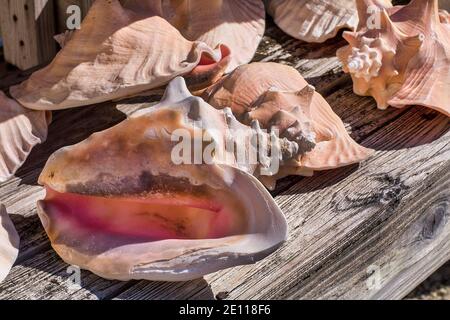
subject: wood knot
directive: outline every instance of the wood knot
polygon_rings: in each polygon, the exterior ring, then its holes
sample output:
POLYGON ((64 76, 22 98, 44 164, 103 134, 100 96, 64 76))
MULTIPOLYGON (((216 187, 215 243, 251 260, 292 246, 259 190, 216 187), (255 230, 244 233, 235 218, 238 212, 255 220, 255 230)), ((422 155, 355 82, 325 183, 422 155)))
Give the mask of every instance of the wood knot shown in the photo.
POLYGON ((450 214, 449 206, 449 202, 442 202, 432 209, 434 210, 433 214, 427 216, 424 222, 424 225, 420 234, 420 238, 424 240, 430 240, 436 238, 444 227, 448 222, 450 214))

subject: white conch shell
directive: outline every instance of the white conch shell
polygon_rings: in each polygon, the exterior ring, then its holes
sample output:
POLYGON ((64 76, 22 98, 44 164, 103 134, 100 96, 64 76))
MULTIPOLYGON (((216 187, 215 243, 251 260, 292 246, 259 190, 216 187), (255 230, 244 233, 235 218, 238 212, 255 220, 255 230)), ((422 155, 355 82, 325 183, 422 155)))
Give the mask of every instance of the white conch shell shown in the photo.
POLYGON ((203 96, 206 101, 216 108, 221 109, 229 107, 240 121, 244 123, 250 120, 258 120, 262 128, 269 130, 276 129, 280 131, 280 136, 295 142, 299 145, 298 157, 290 162, 284 164, 281 171, 274 177, 264 179, 264 183, 270 187, 274 187, 274 181, 287 175, 311 175, 313 171, 335 168, 359 162, 369 157, 373 151, 360 146, 350 137, 341 120, 332 110, 324 98, 311 87, 295 69, 285 65, 274 63, 253 63, 240 67, 207 90, 203 96))
POLYGON ((191 133, 195 130, 206 133, 219 144, 227 139, 226 131, 231 127, 241 128, 247 133, 253 131, 235 120, 230 112, 216 110, 199 98, 191 96, 182 78, 177 78, 170 83, 161 104, 140 111, 117 126, 96 134, 75 146, 63 148, 50 157, 38 181, 47 187, 47 198, 38 204, 38 213, 55 250, 67 263, 77 265, 105 278, 122 280, 139 279, 170 281, 183 281, 193 279, 218 270, 242 264, 254 263, 276 250, 287 237, 287 227, 285 218, 273 199, 258 180, 238 168, 235 162, 219 162, 192 164, 174 162, 173 151, 179 140, 171 139, 181 128, 191 133))
MULTIPOLYGON (((267 0, 269 12, 274 18, 275 23, 286 33, 295 38, 308 42, 323 42, 336 36, 340 29, 355 29, 358 24, 358 18, 356 10, 356 0, 267 0)), ((387 6, 391 5, 391 1, 387 0, 377 0, 387 6)))
MULTIPOLYGON (((344 71, 351 74, 354 84, 354 90, 356 94, 374 97, 380 109, 386 109, 389 105, 400 108, 409 105, 420 105, 435 109, 450 116, 450 25, 440 21, 437 0, 414 0, 405 6, 398 6, 391 8, 379 8, 379 28, 370 28, 362 23, 356 32, 345 32, 344 37, 350 45, 338 50, 337 55, 344 66, 344 71)), ((364 21, 368 18, 366 12, 367 7, 374 5, 372 0, 359 1, 360 21, 364 21)))
POLYGON ((0 203, 0 283, 4 280, 8 274, 17 258, 19 249, 19 244, 20 240, 12 222, 9 217, 4 206, 0 203))
POLYGON ((33 147, 45 141, 47 137, 48 124, 50 123, 51 113, 44 111, 35 111, 24 108, 14 100, 8 98, 4 93, 0 91, 0 182, 4 181, 10 178, 25 161, 33 147))
POLYGON ((259 0, 169 0, 163 2, 162 8, 164 17, 176 27, 188 39, 194 41, 203 41, 211 47, 215 47, 221 44, 227 45, 231 52, 231 60, 225 72, 230 72, 240 65, 245 64, 251 61, 264 34, 265 26, 265 11, 263 1, 259 0))
POLYGON ((188 41, 168 22, 160 16, 161 10, 157 3, 148 2, 124 1, 123 5, 117 0, 99 0, 94 3, 83 22, 80 30, 76 30, 50 65, 36 72, 26 81, 10 90, 12 96, 27 108, 41 110, 55 110, 83 106, 126 97, 165 85, 176 76, 185 75, 192 89, 201 89, 216 81, 223 73, 229 60, 226 56, 229 49, 222 45, 213 50, 204 43, 188 41))

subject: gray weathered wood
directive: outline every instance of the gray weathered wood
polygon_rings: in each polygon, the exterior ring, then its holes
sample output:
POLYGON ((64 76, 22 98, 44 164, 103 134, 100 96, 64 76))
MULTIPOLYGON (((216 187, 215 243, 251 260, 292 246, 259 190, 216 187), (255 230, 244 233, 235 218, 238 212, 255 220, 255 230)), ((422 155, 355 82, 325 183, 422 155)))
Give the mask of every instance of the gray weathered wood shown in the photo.
POLYGON ((4 49, 5 59, 12 64, 23 70, 48 62, 52 59, 56 52, 56 44, 53 38, 55 31, 53 9, 54 11, 53 1, 45 0, 1 0, 0 15, 0 21, 4 45, 4 49))
MULTIPOLYGON (((264 298, 273 299, 324 298, 328 299, 373 298, 402 298, 450 257, 450 211, 449 206, 450 138, 448 118, 431 111, 421 108, 377 110, 373 99, 354 96, 350 77, 342 73, 340 64, 334 56, 336 48, 345 43, 337 38, 321 45, 308 45, 284 35, 276 27, 270 27, 255 60, 274 61, 295 66, 324 95, 335 111, 344 121, 355 139, 362 144, 377 150, 375 156, 359 165, 318 173, 313 178, 291 177, 282 180, 273 194, 286 215, 290 226, 290 238, 280 250, 258 264, 230 269, 188 283, 134 282, 118 282, 101 279, 88 272, 82 272, 83 288, 69 288, 67 266, 54 253, 36 216, 35 201, 43 196, 43 191, 35 182, 48 156, 60 147, 81 141, 91 133, 104 129, 124 119, 125 115, 141 107, 140 103, 110 103, 73 110, 56 112, 47 143, 35 149, 27 162, 14 179, 0 185, 0 201, 6 204, 22 237, 21 251, 18 262, 7 279, 0 286, 0 299, 163 299, 264 298), (375 286, 378 278, 381 287, 375 286)), ((21 79, 22 75, 8 77, 8 86, 21 79)))

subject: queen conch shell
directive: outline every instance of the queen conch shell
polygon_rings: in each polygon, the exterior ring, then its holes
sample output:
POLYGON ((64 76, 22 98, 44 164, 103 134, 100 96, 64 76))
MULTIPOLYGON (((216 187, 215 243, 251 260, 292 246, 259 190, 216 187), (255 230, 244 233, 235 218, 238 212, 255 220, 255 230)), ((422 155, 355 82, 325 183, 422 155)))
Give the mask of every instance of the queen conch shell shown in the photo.
MULTIPOLYGON (((274 19, 275 23, 285 32, 294 38, 308 42, 316 42, 320 43, 336 36, 340 29, 355 29, 358 24, 358 18, 356 8, 356 0, 266 0, 268 7, 268 11, 274 19)), ((386 5, 391 5, 391 0, 377 0, 378 3, 382 3, 386 5)))
MULTIPOLYGON (((420 105, 434 109, 449 116, 450 112, 450 25, 441 21, 443 17, 439 18, 438 0, 413 0, 408 5, 389 8, 380 7, 380 28, 371 28, 362 23, 356 32, 345 32, 344 37, 350 44, 338 50, 337 55, 344 65, 344 71, 350 73, 353 80, 355 94, 374 97, 379 109, 386 109, 389 105, 399 108, 409 105, 420 105)), ((365 8, 373 3, 369 0, 361 1, 360 16, 361 21, 367 20, 365 8)))
POLYGON ((53 110, 78 107, 126 97, 163 86, 177 76, 185 76, 192 89, 202 89, 219 79, 229 64, 229 48, 220 44, 214 50, 203 42, 186 40, 171 24, 161 17, 161 3, 149 1, 96 0, 79 29, 74 32, 50 65, 36 72, 26 81, 10 90, 12 96, 27 108, 39 110, 53 110))
POLYGON ((212 47, 216 47, 222 44, 226 45, 231 51, 231 60, 226 72, 230 72, 240 65, 248 63, 251 61, 264 34, 265 28, 265 10, 263 0, 168 0, 162 2, 163 16, 177 28, 183 35, 187 39, 194 41, 202 41, 212 47))
POLYGON ((43 111, 35 111, 24 108, 14 100, 8 98, 4 93, 0 91, 0 182, 7 181, 25 161, 34 146, 45 141, 47 136, 47 128, 51 118, 51 113, 43 111))
POLYGON ((342 122, 319 93, 312 88, 293 67, 275 63, 253 63, 240 67, 205 92, 203 98, 214 107, 220 109, 229 107, 240 121, 244 123, 257 120, 265 130, 279 130, 280 137, 296 143, 299 149, 298 156, 285 163, 279 173, 272 177, 264 177, 263 181, 269 188, 273 188, 276 180, 288 175, 312 175, 313 171, 330 169, 348 165, 362 161, 369 157, 373 151, 357 144, 348 134, 342 122))
POLYGON ((12 222, 9 217, 4 206, 0 204, 0 283, 5 279, 17 258, 18 254, 19 244, 20 240, 18 235, 14 227, 12 222))
MULTIPOLYGON (((189 133, 188 142, 200 147, 202 152, 206 151, 202 137, 208 135, 218 146, 234 136, 226 134, 231 129, 241 129, 244 135, 251 135, 252 129, 239 123, 229 111, 220 111, 211 107, 200 98, 191 96, 180 76, 171 82, 160 104, 141 110, 117 126, 93 135, 85 141, 74 146, 63 148, 50 157, 38 181, 47 189, 46 199, 38 203, 38 213, 54 249, 67 263, 79 266, 105 278, 122 280, 139 279, 166 281, 184 281, 200 277, 206 274, 237 265, 253 263, 273 252, 284 242, 287 236, 287 226, 285 218, 273 199, 260 182, 248 173, 254 170, 254 166, 240 166, 235 157, 216 158, 216 154, 210 151, 213 161, 208 163, 201 161, 196 164, 176 161, 178 135, 189 133)), ((234 155, 230 150, 223 154, 234 155)))

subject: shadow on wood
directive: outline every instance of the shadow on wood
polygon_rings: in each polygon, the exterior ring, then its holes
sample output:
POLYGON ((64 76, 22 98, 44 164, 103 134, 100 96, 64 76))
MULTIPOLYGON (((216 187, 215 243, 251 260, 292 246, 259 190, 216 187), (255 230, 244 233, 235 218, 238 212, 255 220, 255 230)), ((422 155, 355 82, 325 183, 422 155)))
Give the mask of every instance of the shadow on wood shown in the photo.
MULTIPOLYGON (((366 147, 378 150, 397 150, 413 148, 429 144, 443 137, 450 129, 448 117, 435 111, 419 106, 413 106, 398 110, 392 110, 395 112, 399 112, 399 116, 395 118, 391 121, 387 121, 384 125, 383 130, 373 132, 371 138, 361 143, 366 147)), ((373 112, 386 112, 382 110, 377 110, 373 112)))
POLYGON ((20 234, 22 240, 19 258, 10 274, 2 285, 2 289, 0 293, 0 299, 7 299, 12 297, 20 299, 33 299, 44 294, 46 299, 110 299, 120 294, 117 298, 125 300, 157 299, 214 299, 214 295, 209 285, 203 278, 187 282, 171 283, 167 282, 133 281, 123 282, 103 279, 87 271, 81 270, 80 274, 81 286, 73 282, 78 278, 74 274, 78 269, 72 268, 58 257, 56 253, 51 247, 48 239, 40 239, 39 246, 33 245, 34 234, 45 234, 37 216, 25 217, 18 215, 10 215, 20 234), (25 284, 30 287, 24 290, 14 288, 25 284), (23 227, 24 225, 31 226, 31 229, 23 227), (41 281, 45 279, 51 278, 51 281, 41 281), (36 228, 41 229, 37 232, 36 228))

